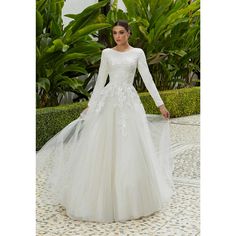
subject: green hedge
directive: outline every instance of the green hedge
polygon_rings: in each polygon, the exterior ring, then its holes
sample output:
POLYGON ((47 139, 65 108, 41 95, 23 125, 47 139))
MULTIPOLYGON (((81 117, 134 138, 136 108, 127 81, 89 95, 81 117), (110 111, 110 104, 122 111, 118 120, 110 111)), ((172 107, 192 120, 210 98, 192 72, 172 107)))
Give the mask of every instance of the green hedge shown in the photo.
MULTIPOLYGON (((39 150, 43 145, 48 140, 68 124, 75 119, 79 117, 80 113, 87 107, 87 102, 80 102, 67 105, 61 105, 56 107, 52 107, 42 108, 36 110, 36 149, 39 150)), ((160 91, 160 94, 167 108, 170 112, 172 118, 196 114, 200 114, 200 87, 195 87, 191 88, 185 88, 181 89, 164 91, 160 91)), ((144 106, 146 113, 151 114, 160 114, 159 109, 155 105, 153 100, 148 92, 140 93, 140 98, 144 106)))
MULTIPOLYGON (((171 118, 178 117, 186 116, 200 113, 200 87, 193 87, 191 88, 187 88, 172 90, 160 91, 160 95, 166 107, 169 111, 171 116, 171 118)), ((148 92, 144 92, 146 93, 140 93, 140 98, 144 106, 146 113, 151 114, 160 114, 159 110, 156 106, 153 100, 148 92)))

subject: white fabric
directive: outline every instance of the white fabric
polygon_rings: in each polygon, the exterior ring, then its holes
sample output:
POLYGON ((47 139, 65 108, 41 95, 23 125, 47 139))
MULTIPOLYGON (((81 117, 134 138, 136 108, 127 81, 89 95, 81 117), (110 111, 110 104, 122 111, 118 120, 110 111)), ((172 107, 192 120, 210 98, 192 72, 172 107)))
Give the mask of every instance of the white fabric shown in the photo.
POLYGON ((39 177, 45 179, 45 189, 40 198, 48 204, 60 204, 64 206, 69 217, 76 220, 83 220, 103 222, 122 221, 142 217, 163 209, 168 205, 175 190, 172 177, 173 163, 170 153, 170 145, 169 122, 160 116, 147 116, 137 92, 132 84, 137 67, 147 88, 158 107, 163 103, 153 81, 148 68, 143 50, 139 48, 133 48, 125 52, 120 52, 107 48, 102 51, 101 63, 97 80, 89 105, 87 112, 70 123, 46 143, 37 153, 37 169, 39 177), (108 73, 110 82, 104 87, 108 73))

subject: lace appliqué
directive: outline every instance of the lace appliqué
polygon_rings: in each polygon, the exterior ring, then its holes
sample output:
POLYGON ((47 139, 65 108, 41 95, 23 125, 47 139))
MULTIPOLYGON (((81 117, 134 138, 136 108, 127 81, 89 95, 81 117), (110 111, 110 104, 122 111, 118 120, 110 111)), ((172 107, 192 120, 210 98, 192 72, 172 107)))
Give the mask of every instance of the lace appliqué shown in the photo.
POLYGON ((125 137, 128 135, 127 128, 127 117, 125 113, 121 113, 120 118, 118 123, 122 136, 125 137))
POLYGON ((106 103, 111 102, 114 109, 119 109, 119 120, 117 125, 119 126, 119 130, 120 130, 123 137, 125 137, 128 135, 127 128, 127 116, 126 111, 140 111, 140 109, 144 109, 139 97, 135 89, 132 85, 126 84, 122 84, 110 83, 101 90, 95 103, 93 104, 95 108, 95 113, 97 114, 101 112, 106 103))

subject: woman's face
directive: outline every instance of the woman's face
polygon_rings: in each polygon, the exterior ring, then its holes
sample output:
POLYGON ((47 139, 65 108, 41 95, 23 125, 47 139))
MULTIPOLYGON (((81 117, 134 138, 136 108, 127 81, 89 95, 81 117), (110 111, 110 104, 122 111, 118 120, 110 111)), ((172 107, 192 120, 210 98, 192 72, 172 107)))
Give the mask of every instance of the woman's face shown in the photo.
POLYGON ((114 26, 112 30, 114 41, 115 41, 117 45, 122 45, 127 44, 129 36, 130 36, 130 33, 126 31, 126 29, 122 26, 114 26))

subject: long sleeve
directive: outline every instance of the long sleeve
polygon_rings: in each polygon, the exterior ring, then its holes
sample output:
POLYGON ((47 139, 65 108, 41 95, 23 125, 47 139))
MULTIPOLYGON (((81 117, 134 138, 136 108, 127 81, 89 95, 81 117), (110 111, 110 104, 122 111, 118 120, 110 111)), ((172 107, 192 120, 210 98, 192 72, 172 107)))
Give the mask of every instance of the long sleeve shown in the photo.
POLYGON ((156 87, 150 72, 149 69, 146 59, 146 57, 144 51, 141 49, 138 59, 138 70, 148 91, 153 99, 157 107, 162 106, 160 105, 164 104, 156 87))
POLYGON ((93 106, 93 105, 98 98, 99 93, 101 90, 105 85, 108 74, 108 66, 105 52, 103 49, 101 56, 101 60, 98 75, 96 81, 95 86, 93 90, 92 94, 89 100, 88 105, 89 107, 93 106))

